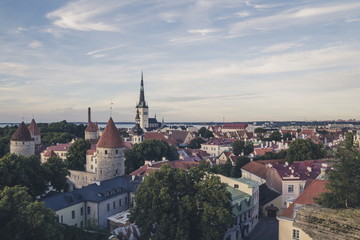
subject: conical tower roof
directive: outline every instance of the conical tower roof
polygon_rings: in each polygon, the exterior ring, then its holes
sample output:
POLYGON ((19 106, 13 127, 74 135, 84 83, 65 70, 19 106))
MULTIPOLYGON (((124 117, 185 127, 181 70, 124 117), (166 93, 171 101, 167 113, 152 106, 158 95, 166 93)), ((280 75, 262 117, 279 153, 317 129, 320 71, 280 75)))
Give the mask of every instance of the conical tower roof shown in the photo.
POLYGON ((12 136, 11 140, 14 141, 33 141, 34 139, 32 138, 30 133, 24 122, 21 122, 21 123, 12 136))
POLYGON ((40 130, 36 123, 34 119, 33 118, 29 126, 28 127, 29 132, 34 136, 39 136, 40 134, 40 130))
POLYGON ((97 123, 94 123, 90 121, 89 123, 88 121, 87 129, 86 127, 85 132, 96 132, 98 131, 98 127, 97 123))
POLYGON ((104 131, 101 136, 96 146, 98 148, 118 148, 122 146, 122 140, 112 119, 111 116, 106 126, 104 131))

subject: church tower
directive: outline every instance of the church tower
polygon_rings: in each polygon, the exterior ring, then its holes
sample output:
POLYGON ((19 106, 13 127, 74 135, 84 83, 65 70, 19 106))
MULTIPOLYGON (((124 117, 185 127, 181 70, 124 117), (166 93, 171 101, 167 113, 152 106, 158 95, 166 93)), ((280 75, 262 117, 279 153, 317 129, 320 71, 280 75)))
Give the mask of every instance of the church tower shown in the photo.
POLYGON ((40 145, 41 143, 41 135, 40 130, 36 123, 34 119, 33 118, 29 126, 28 125, 28 129, 30 133, 32 138, 34 138, 35 142, 35 145, 40 145))
POLYGON ((145 129, 149 127, 149 116, 148 107, 145 100, 144 88, 143 77, 143 72, 141 75, 141 80, 140 93, 139 102, 136 107, 136 108, 139 113, 140 121, 140 127, 143 129, 145 129))
POLYGON ((110 118, 96 146, 97 172, 96 170, 97 175, 96 179, 100 181, 110 179, 115 177, 124 175, 125 169, 124 161, 125 163, 123 143, 121 138, 114 123, 112 118, 110 118))
POLYGON ((10 153, 18 154, 19 155, 28 156, 35 155, 35 142, 34 138, 32 138, 30 133, 24 122, 22 122, 16 130, 12 137, 10 141, 10 153))
POLYGON ((135 119, 135 126, 132 130, 132 142, 133 144, 137 143, 141 143, 142 142, 144 137, 144 133, 141 127, 140 126, 140 119, 139 112, 137 109, 137 113, 135 119))
POLYGON ((88 124, 86 129, 85 130, 85 140, 88 140, 92 142, 93 140, 95 143, 98 138, 98 127, 97 123, 93 123, 91 120, 91 109, 89 106, 88 111, 88 124))

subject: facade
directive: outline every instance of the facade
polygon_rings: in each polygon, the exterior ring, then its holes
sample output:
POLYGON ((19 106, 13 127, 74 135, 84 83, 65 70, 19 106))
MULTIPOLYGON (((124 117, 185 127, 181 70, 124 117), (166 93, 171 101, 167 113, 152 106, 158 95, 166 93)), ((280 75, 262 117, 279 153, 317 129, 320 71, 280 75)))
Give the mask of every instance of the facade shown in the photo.
POLYGON ((322 180, 314 180, 290 206, 286 209, 283 212, 277 219, 279 220, 279 240, 289 240, 287 239, 296 240, 311 240, 312 238, 307 234, 299 228, 294 226, 294 221, 296 217, 296 212, 301 209, 302 206, 309 204, 315 204, 313 199, 320 193, 325 192, 325 186, 328 181, 322 180))
POLYGON ((85 171, 78 171, 70 170, 71 176, 70 174, 69 180, 78 188, 89 185, 95 181, 102 181, 116 177, 124 175, 125 169, 124 147, 123 143, 115 125, 111 117, 110 118, 95 148, 87 151, 85 171))
POLYGON ((78 227, 90 227, 97 226, 101 228, 108 228, 108 217, 126 210, 133 204, 133 194, 141 183, 141 179, 139 178, 128 176, 120 176, 105 181, 101 181, 92 184, 80 189, 65 193, 62 193, 43 199, 45 206, 55 211, 59 222, 65 224, 78 227))
POLYGON ((208 152, 212 157, 218 157, 222 152, 227 151, 231 151, 232 149, 232 141, 225 139, 214 138, 202 144, 201 145, 201 150, 208 152))
POLYGON ((28 129, 32 138, 35 140, 35 145, 40 145, 41 143, 41 135, 40 130, 36 123, 34 119, 33 118, 29 126, 28 125, 28 129))
POLYGON ((12 137, 10 141, 10 153, 26 156, 36 155, 35 154, 35 142, 34 138, 32 138, 30 133, 24 122, 22 122, 16 130, 12 137))
POLYGON ((46 162, 47 158, 54 154, 52 153, 53 151, 56 155, 57 156, 63 160, 66 160, 67 156, 67 154, 72 143, 66 143, 62 144, 63 143, 55 145, 54 145, 47 147, 44 151, 40 153, 40 158, 42 163, 46 162))

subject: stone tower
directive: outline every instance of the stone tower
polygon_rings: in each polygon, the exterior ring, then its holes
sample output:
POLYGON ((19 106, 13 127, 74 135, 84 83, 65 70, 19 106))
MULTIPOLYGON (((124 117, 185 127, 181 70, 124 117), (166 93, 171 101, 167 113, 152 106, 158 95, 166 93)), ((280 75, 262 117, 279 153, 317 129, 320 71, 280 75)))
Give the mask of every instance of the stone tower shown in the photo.
POLYGON ((29 126, 28 125, 28 129, 32 138, 34 138, 35 142, 35 145, 40 145, 41 143, 41 135, 40 130, 36 123, 34 119, 33 118, 29 126))
POLYGON ((140 143, 142 142, 144 137, 144 133, 141 127, 140 126, 140 119, 139 112, 137 109, 137 113, 135 119, 135 126, 132 130, 132 135, 133 133, 132 139, 132 143, 140 143))
POLYGON ((143 130, 144 129, 149 127, 149 116, 148 107, 145 100, 144 88, 143 77, 143 72, 141 75, 141 80, 140 93, 139 102, 136 107, 137 111, 139 112, 140 122, 140 126, 143 130))
POLYGON ((28 156, 35 155, 35 140, 32 138, 30 133, 24 122, 22 122, 17 129, 13 135, 10 141, 10 153, 18 154, 19 155, 28 156))
POLYGON ((86 129, 85 130, 85 139, 88 140, 93 141, 97 140, 99 136, 98 133, 98 127, 97 123, 93 123, 91 120, 91 109, 89 106, 88 111, 88 124, 86 129))
POLYGON ((110 179, 117 176, 121 176, 125 174, 125 170, 124 161, 125 163, 123 143, 121 138, 114 123, 112 118, 110 118, 96 146, 97 171, 97 180, 101 180, 99 181, 110 179))

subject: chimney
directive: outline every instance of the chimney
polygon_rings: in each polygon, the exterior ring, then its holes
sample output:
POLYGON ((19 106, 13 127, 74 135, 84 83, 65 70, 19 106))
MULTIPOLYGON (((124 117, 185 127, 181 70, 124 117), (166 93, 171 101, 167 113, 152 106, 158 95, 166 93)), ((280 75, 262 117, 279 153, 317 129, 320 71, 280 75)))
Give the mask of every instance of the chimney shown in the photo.
POLYGON ((308 173, 309 172, 313 171, 312 170, 312 169, 309 165, 307 168, 308 173))
POLYGON ((289 164, 286 160, 285 165, 286 166, 290 165, 289 164))
POLYGON ((134 175, 132 175, 132 181, 134 181, 136 176, 134 175))
POLYGON ((88 122, 91 122, 91 109, 92 108, 88 107, 88 122))

